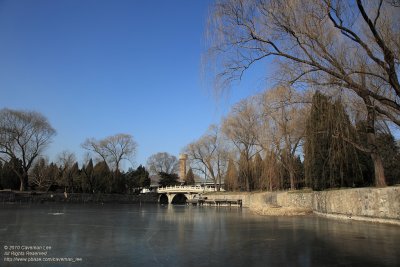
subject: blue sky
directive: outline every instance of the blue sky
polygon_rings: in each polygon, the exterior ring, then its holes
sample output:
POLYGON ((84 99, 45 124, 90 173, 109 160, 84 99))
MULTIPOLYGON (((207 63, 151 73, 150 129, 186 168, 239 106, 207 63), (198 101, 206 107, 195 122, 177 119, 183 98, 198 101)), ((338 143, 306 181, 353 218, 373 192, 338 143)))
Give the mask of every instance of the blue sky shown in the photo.
POLYGON ((148 157, 155 153, 164 151, 177 156, 183 147, 203 134, 211 123, 218 123, 233 103, 264 88, 263 69, 257 69, 236 86, 229 96, 218 101, 213 97, 212 90, 201 78, 201 57, 205 50, 205 30, 207 14, 212 0, 128 1, 34 0, 0 1, 0 107, 38 111, 47 117, 57 133, 46 153, 50 160, 55 160, 56 155, 63 150, 74 152, 80 161, 85 153, 79 145, 88 137, 100 138, 119 133, 131 133, 139 146, 135 160, 136 164, 145 164, 148 157))

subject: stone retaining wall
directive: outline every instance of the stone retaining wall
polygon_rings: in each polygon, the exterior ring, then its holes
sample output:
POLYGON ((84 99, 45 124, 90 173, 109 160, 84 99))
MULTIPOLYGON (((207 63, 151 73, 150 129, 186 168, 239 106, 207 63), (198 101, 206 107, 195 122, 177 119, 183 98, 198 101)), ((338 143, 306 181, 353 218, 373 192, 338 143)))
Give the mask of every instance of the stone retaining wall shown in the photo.
POLYGON ((400 187, 375 188, 363 188, 340 190, 317 192, 313 192, 313 211, 324 214, 337 214, 351 216, 357 216, 373 218, 400 220, 400 187))
POLYGON ((287 212, 289 208, 293 211, 297 210, 303 214, 306 211, 313 212, 319 215, 323 215, 336 218, 347 219, 382 222, 396 224, 400 225, 400 185, 395 187, 377 188, 362 188, 324 191, 300 191, 278 192, 242 193, 229 193, 225 192, 208 194, 208 198, 235 199, 242 199, 244 207, 252 209, 261 214, 270 214, 269 210, 276 210, 275 215, 280 215, 279 210, 282 215, 293 214, 297 214, 294 212, 287 212))

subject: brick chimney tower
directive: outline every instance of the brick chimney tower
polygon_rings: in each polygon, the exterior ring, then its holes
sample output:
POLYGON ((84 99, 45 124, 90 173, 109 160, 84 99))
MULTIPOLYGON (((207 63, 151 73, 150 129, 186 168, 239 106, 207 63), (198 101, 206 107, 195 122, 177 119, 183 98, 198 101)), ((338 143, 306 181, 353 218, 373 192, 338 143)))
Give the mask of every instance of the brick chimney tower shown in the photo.
POLYGON ((179 159, 179 176, 182 182, 185 181, 186 177, 187 170, 186 169, 186 162, 188 157, 187 154, 180 154, 179 159))

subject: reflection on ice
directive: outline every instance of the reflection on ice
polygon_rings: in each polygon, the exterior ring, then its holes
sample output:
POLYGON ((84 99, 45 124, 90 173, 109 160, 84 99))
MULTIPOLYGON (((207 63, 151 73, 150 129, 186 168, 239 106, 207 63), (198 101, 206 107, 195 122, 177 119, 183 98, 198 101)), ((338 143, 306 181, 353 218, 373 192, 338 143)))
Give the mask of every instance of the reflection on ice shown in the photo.
MULTIPOLYGON (((397 250, 400 245, 400 232, 397 226, 385 225, 357 222, 346 222, 311 216, 295 217, 271 217, 254 215, 246 209, 223 207, 164 206, 154 205, 77 205, 48 204, 27 206, 7 205, 0 206, 0 248, 9 245, 41 245, 52 246, 51 257, 78 257, 83 259, 82 266, 249 266, 400 266, 400 255, 397 250)), ((40 266, 53 266, 44 264, 40 266)))

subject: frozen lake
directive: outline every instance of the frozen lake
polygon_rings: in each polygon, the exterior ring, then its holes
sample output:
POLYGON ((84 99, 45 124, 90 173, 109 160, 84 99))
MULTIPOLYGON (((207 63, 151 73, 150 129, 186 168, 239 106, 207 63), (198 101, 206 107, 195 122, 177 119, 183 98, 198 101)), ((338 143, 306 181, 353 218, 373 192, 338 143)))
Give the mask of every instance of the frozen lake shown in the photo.
POLYGON ((327 219, 314 216, 300 217, 265 217, 251 214, 247 209, 220 207, 207 207, 140 205, 125 205, 41 204, 34 205, 22 204, 0 204, 0 241, 2 257, 0 266, 169 266, 348 266, 400 266, 400 228, 395 226, 356 222, 347 222, 327 219))

